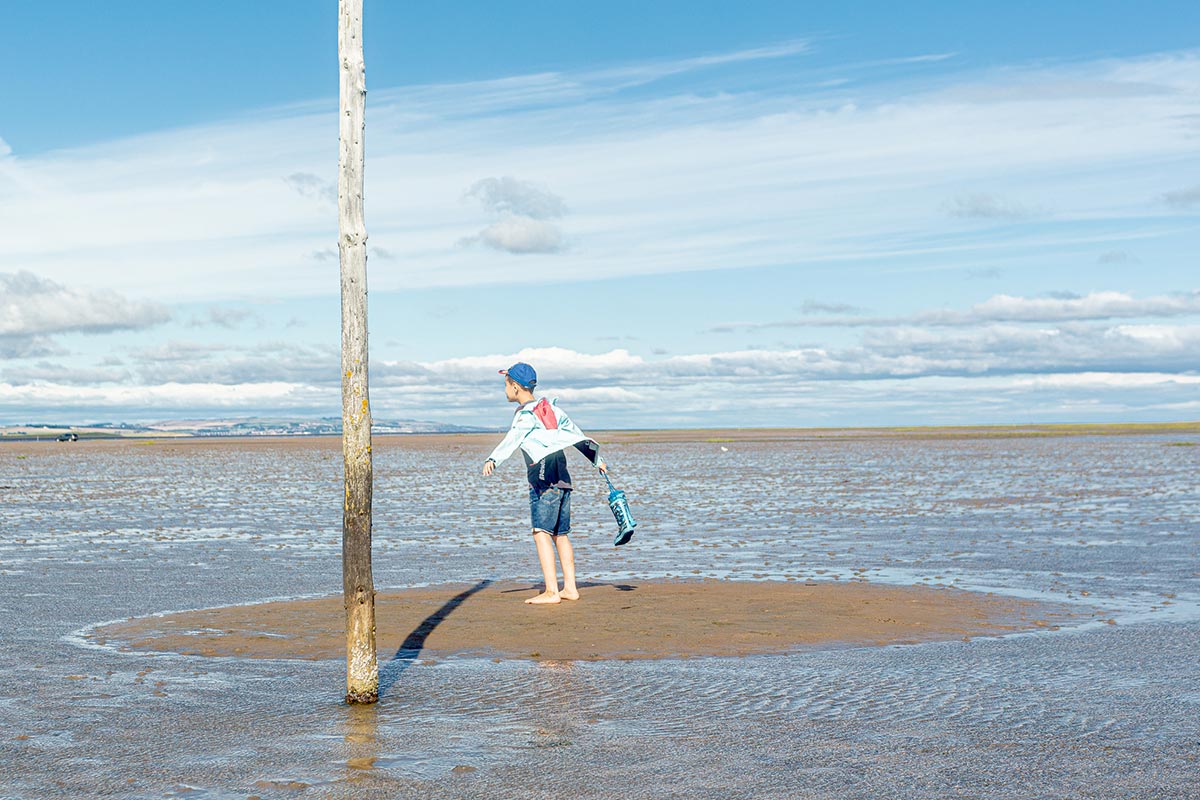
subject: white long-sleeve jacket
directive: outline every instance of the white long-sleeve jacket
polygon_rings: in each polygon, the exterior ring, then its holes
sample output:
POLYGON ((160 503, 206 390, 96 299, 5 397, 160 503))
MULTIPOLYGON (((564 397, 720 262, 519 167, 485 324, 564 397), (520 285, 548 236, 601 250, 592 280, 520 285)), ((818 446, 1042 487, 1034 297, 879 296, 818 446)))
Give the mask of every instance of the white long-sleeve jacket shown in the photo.
POLYGON ((488 457, 499 465, 520 448, 534 462, 540 461, 548 455, 575 445, 594 464, 598 456, 599 445, 583 433, 579 428, 557 405, 557 399, 542 398, 525 404, 516 410, 509 432, 488 457))

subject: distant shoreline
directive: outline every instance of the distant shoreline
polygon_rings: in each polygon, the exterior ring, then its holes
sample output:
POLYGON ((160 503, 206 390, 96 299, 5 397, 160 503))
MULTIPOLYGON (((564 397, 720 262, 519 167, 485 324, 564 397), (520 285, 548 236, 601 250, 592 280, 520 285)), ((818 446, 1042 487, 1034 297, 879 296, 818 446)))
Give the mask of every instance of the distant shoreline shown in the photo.
MULTIPOLYGON (((802 428, 595 429, 594 435, 603 442, 630 444, 649 443, 699 443, 722 444, 744 442, 862 439, 1017 439, 1086 436, 1145 435, 1200 435, 1200 421, 1156 423, 1082 423, 802 428)), ((82 427, 48 428, 33 432, 23 426, 0 427, 0 442, 46 443, 75 446, 91 441, 150 443, 190 443, 310 441, 340 441, 340 434, 194 434, 175 431, 114 431, 82 427), (60 434, 78 433, 78 441, 58 442, 60 434)), ((500 436, 503 430, 459 432, 375 432, 372 437, 379 440, 423 439, 468 440, 500 436)))

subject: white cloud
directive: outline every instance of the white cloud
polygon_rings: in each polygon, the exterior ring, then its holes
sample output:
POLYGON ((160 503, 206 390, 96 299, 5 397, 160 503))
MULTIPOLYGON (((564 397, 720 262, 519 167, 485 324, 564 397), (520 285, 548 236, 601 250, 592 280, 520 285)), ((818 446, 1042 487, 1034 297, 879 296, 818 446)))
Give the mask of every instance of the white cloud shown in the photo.
POLYGON ((339 408, 336 398, 337 390, 320 390, 309 386, 276 382, 233 385, 197 383, 193 384, 170 383, 146 386, 75 386, 62 383, 39 382, 23 385, 0 383, 0 408, 52 410, 57 408, 117 410, 141 414, 145 420, 159 413, 185 411, 189 412, 238 409, 248 412, 293 408, 308 411, 319 403, 339 408))
POLYGON ((1179 386, 1183 387, 1200 385, 1200 375, 1184 375, 1165 373, 1105 373, 1085 372, 1083 373, 1044 375, 1012 378, 1012 385, 1018 387, 1055 388, 1085 388, 1099 390, 1118 388, 1135 388, 1179 386))
POLYGON ((570 349, 558 347, 526 348, 514 353, 461 357, 421 363, 421 367, 439 378, 467 382, 496 382, 497 371, 518 362, 531 363, 538 372, 540 384, 543 376, 552 375, 558 380, 591 377, 603 380, 616 375, 642 369, 647 362, 641 357, 634 355, 624 348, 598 354, 581 353, 570 349))
POLYGON ((748 389, 775 380, 794 382, 849 380, 874 381, 899 378, 1091 371, 1200 371, 1200 325, 1071 325, 1034 327, 998 323, 966 329, 899 327, 867 332, 861 344, 844 348, 758 349, 686 354, 647 360, 622 348, 595 355, 562 348, 531 348, 516 353, 423 362, 421 380, 433 384, 485 385, 495 382, 496 370, 517 361, 531 362, 538 371, 540 388, 564 386, 575 388, 624 387, 639 394, 655 387, 668 387, 688 393, 707 380, 743 382, 748 389))
POLYGON ((1149 345, 1167 348, 1184 348, 1196 345, 1200 340, 1200 327, 1196 326, 1168 325, 1157 324, 1147 325, 1130 325, 1126 324, 1114 327, 1111 332, 1114 336, 1125 337, 1149 345))
POLYGON ((515 254, 556 253, 562 249, 562 235, 558 227, 545 221, 524 217, 510 217, 487 226, 475 236, 461 239, 459 244, 468 245, 479 241, 490 248, 515 254))
POLYGON ((17 386, 38 383, 50 383, 74 386, 88 386, 107 383, 126 383, 132 378, 131 373, 127 369, 96 367, 79 367, 47 362, 40 362, 30 367, 6 367, 0 373, 4 381, 17 386))
POLYGON ((0 273, 0 336, 27 336, 74 332, 98 333, 145 328, 166 321, 171 315, 159 304, 132 301, 113 291, 69 288, 49 279, 41 278, 28 271, 14 273, 0 273))
MULTIPOLYGON (((839 405, 854 396, 862 413, 916 402, 917 396, 948 410, 942 399, 902 387, 929 386, 936 380, 976 381, 973 396, 965 383, 955 384, 962 407, 995 408, 990 392, 999 384, 1018 391, 1072 392, 1071 406, 1115 392, 1148 392, 1158 384, 1169 395, 1154 399, 1153 407, 1187 401, 1178 397, 1200 372, 1200 324, 1122 321, 1115 324, 1110 318, 1196 313, 1199 293, 1139 298, 1112 292, 1033 298, 998 295, 965 311, 918 312, 899 324, 866 326, 858 343, 774 349, 759 347, 647 357, 623 348, 593 353, 560 346, 424 361, 377 359, 371 363, 372 400, 380 415, 428 418, 433 407, 439 420, 477 424, 487 419, 500 385, 497 371, 519 360, 533 364, 539 373, 539 390, 597 413, 611 426, 618 406, 646 424, 716 424, 739 407, 759 424, 798 424, 799 408, 831 420, 851 412, 839 405), (1122 376, 1177 375, 1177 381, 1122 376), (651 409, 666 405, 667 416, 651 417, 651 409), (1058 376, 1054 382, 1031 380, 1040 376, 1058 376)), ((44 363, 13 367, 0 374, 8 387, 0 406, 11 410, 42 386, 48 408, 90 408, 133 413, 161 400, 165 408, 182 410, 199 395, 194 387, 225 387, 196 408, 243 408, 249 413, 261 413, 254 403, 304 416, 336 413, 340 388, 339 357, 333 346, 312 347, 288 341, 253 344, 172 340, 154 346, 128 349, 124 361, 108 369, 44 363)), ((1140 396, 1129 408, 1149 408, 1149 400, 1140 396)))
POLYGON ((1186 371, 1200 368, 1200 325, 1172 326, 1169 334, 1156 326, 1110 326, 1075 323, 1062 325, 1029 327, 1011 324, 997 323, 966 329, 934 329, 912 328, 882 329, 870 332, 863 339, 863 347, 880 371, 894 370, 893 363, 904 364, 912 369, 911 374, 1010 374, 1046 372, 1109 371, 1186 371))
MULTIPOLYGON (((637 376, 626 375, 619 385, 582 386, 548 373, 545 394, 558 397, 585 429, 690 426, 795 426, 1170 419, 1197 407, 1196 390, 1200 375, 1106 372, 999 375, 925 375, 867 380, 836 378, 814 380, 781 371, 771 380, 757 379, 772 357, 747 353, 733 358, 713 354, 697 358, 704 374, 687 379, 650 366, 637 376), (708 371, 715 364, 760 362, 753 372, 708 371)), ((31 408, 39 409, 38 419, 71 421, 108 419, 155 420, 174 417, 288 415, 304 417, 337 416, 340 408, 340 387, 274 381, 244 385, 169 383, 150 386, 77 386, 48 381, 25 385, 0 382, 0 416, 25 421, 31 408)), ((440 380, 429 383, 410 382, 398 387, 373 387, 371 395, 375 417, 428 419, 504 428, 510 413, 498 383, 440 380)))
POLYGON ((323 386, 340 386, 340 356, 334 347, 315 347, 289 342, 270 342, 248 345, 213 344, 201 342, 173 340, 152 348, 137 349, 130 353, 134 371, 143 385, 170 384, 243 385, 265 383, 323 386))
MULTIPOLYGON (((382 361, 372 363, 372 404, 378 418, 415 418, 500 426, 506 418, 497 370, 517 361, 531 362, 539 372, 539 391, 580 409, 591 427, 686 425, 798 425, 1064 419, 1081 419, 1179 413, 1180 404, 1191 402, 1200 379, 1200 325, 1110 325, 1073 322, 1058 327, 995 323, 974 328, 900 328, 868 332, 859 345, 844 348, 752 349, 646 358, 622 349, 593 353, 553 347, 422 362, 382 361)), ((70 417, 154 419, 172 415, 284 413, 299 416, 335 416, 341 405, 336 353, 308 350, 286 343, 258 349, 173 341, 157 348, 131 353, 131 366, 87 375, 89 385, 80 386, 71 373, 47 362, 36 369, 9 370, 0 384, 0 415, 28 415, 29 407, 70 417)))
POLYGON ((23 270, 15 273, 0 273, 0 360, 17 360, 64 355, 67 351, 54 339, 56 335, 68 333, 98 334, 144 329, 167 321, 171 315, 161 304, 135 301, 109 290, 72 288, 23 270))
POLYGON ((464 196, 478 199, 485 210, 501 218, 473 236, 460 239, 459 244, 465 246, 479 242, 491 248, 515 254, 556 253, 563 249, 562 234, 558 226, 547 220, 561 218, 567 209, 560 197, 531 183, 507 176, 499 178, 486 178, 475 183, 464 196))
MULTIPOLYGON (((755 391, 766 385, 798 387, 810 382, 890 380, 940 376, 987 376, 1037 373, 1173 371, 1183 373, 1200 369, 1200 325, 1111 325, 1074 322, 1058 326, 993 323, 964 329, 908 326, 868 330, 859 344, 840 348, 750 349, 646 358, 621 348, 595 354, 556 347, 421 362, 376 360, 371 365, 372 386, 381 391, 420 389, 470 397, 498 384, 497 371, 519 360, 533 364, 539 373, 539 389, 592 401, 605 396, 615 402, 628 402, 665 389, 687 395, 709 385, 727 385, 727 391, 755 391)), ((339 387, 338 355, 332 347, 315 348, 284 342, 253 347, 173 341, 155 347, 130 352, 129 372, 113 370, 105 375, 133 377, 143 386, 288 384, 323 391, 339 387)), ((54 382, 53 373, 10 372, 11 382, 26 382, 36 377, 54 382)))
POLYGON ((555 397, 564 402, 576 404, 581 406, 593 404, 631 404, 644 401, 642 395, 623 387, 593 387, 581 389, 563 388, 553 393, 555 397))
POLYGON ((37 358, 64 354, 66 351, 49 337, 41 336, 0 335, 0 359, 20 359, 37 358))
POLYGON ((532 183, 507 176, 498 178, 492 177, 477 181, 464 196, 477 199, 487 211, 502 214, 510 214, 542 220, 562 217, 566 210, 565 204, 560 197, 532 183))

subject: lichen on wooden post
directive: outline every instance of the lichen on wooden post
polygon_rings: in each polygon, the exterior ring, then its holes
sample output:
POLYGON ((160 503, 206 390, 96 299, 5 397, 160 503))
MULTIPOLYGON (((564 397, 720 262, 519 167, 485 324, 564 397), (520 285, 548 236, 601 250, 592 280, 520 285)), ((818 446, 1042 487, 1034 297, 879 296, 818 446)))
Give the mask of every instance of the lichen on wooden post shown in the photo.
POLYGON ((366 232, 363 210, 364 139, 365 127, 365 70, 362 41, 362 0, 339 0, 340 109, 338 199, 342 313, 342 401, 344 469, 343 548, 343 585, 346 616, 347 664, 346 703, 374 703, 378 698, 378 672, 375 632, 375 596, 371 566, 372 502, 371 412, 369 404, 366 263, 366 232))

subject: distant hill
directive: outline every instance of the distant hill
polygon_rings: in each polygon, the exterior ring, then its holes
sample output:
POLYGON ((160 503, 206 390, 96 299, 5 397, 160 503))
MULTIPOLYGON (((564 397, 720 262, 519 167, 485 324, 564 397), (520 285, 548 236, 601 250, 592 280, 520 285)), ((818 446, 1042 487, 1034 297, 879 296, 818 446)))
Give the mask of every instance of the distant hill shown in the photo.
MULTIPOLYGON (((342 423, 340 418, 329 417, 312 420, 301 420, 282 418, 250 418, 215 420, 173 420, 153 423, 146 426, 149 430, 167 432, 182 432, 195 436, 216 436, 295 435, 299 436, 324 435, 342 435, 342 423)), ((395 433, 455 433, 484 432, 488 429, 417 420, 373 420, 372 433, 382 434, 395 433)))

